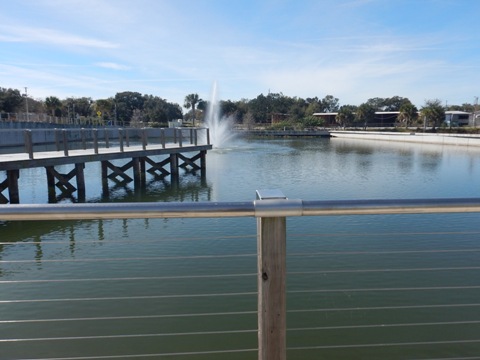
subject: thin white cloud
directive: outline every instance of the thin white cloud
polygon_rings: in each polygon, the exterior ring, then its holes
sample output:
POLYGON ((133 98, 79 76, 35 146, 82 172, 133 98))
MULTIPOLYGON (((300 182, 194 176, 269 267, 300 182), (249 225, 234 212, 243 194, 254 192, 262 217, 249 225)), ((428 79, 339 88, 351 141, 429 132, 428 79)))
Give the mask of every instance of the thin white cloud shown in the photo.
POLYGON ((99 62, 94 64, 97 66, 103 68, 115 70, 127 70, 131 69, 127 66, 112 62, 99 62))
POLYGON ((85 47, 111 49, 118 47, 118 44, 103 40, 86 37, 73 34, 48 28, 40 27, 12 26, 0 26, 0 30, 8 34, 2 36, 6 41, 27 42, 35 44, 57 45, 75 47, 85 47))
POLYGON ((21 42, 25 40, 21 37, 15 36, 4 35, 0 34, 0 42, 21 42))

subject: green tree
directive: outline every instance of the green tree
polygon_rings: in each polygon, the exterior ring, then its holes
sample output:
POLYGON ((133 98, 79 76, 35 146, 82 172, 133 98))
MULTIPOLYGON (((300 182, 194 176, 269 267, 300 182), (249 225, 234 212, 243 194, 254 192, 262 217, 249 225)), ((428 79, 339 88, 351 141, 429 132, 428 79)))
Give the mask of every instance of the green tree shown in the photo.
MULTIPOLYGON (((305 100, 301 98, 292 98, 293 101, 289 108, 287 112, 288 113, 288 117, 291 121, 295 122, 298 121, 305 122, 305 118, 309 117, 307 118, 313 117, 313 115, 306 116, 306 114, 307 104, 305 100)), ((318 126, 316 125, 312 125, 312 127, 314 126, 318 126)), ((317 125, 320 126, 322 125, 317 125)))
POLYGON ((300 122, 304 128, 308 128, 323 127, 325 124, 325 119, 319 117, 313 116, 307 116, 300 120, 300 122))
POLYGON ((307 98, 305 101, 307 106, 305 110, 305 115, 307 116, 311 116, 315 113, 319 113, 324 112, 323 109, 323 105, 321 100, 320 100, 316 97, 312 98, 307 98))
POLYGON ((143 120, 150 123, 154 123, 158 124, 167 125, 168 121, 182 118, 182 114, 181 109, 179 105, 170 103, 163 99, 157 96, 149 95, 144 95, 143 120))
POLYGON ((355 107, 354 107, 350 105, 344 105, 342 106, 341 106, 335 118, 336 123, 343 127, 347 127, 353 125, 355 118, 355 107))
POLYGON ((4 88, 0 88, 0 111, 8 113, 19 111, 23 105, 25 101, 21 94, 19 90, 15 89, 8 88, 8 89, 4 88))
POLYGON ((406 128, 412 124, 418 117, 418 110, 415 105, 414 105, 410 102, 406 102, 400 107, 399 112, 399 114, 397 118, 397 119, 400 123, 404 124, 405 128, 406 128))
POLYGON ((366 101, 365 104, 371 106, 376 111, 382 111, 385 109, 386 105, 386 100, 385 98, 381 98, 377 97, 375 98, 371 98, 366 101))
POLYGON ((193 109, 191 110, 193 122, 193 126, 195 126, 196 118, 196 106, 199 102, 203 101, 199 96, 198 94, 194 93, 193 93, 186 96, 184 102, 184 107, 188 109, 193 109))
POLYGON ((405 104, 411 103, 409 99, 407 98, 402 97, 398 96, 393 96, 393 97, 385 99, 383 109, 383 111, 400 111, 400 108, 405 104))
POLYGON ((100 99, 96 100, 93 104, 93 109, 95 113, 95 114, 98 118, 98 114, 100 111, 100 117, 104 120, 115 120, 115 102, 114 100, 112 97, 105 99, 100 99))
POLYGON ((269 105, 271 106, 267 97, 261 94, 255 98, 249 101, 247 105, 248 107, 248 112, 250 112, 254 119, 254 123, 266 123, 269 119, 268 114, 271 109, 269 105))
MULTIPOLYGON (((125 124, 129 124, 132 118, 134 110, 143 110, 144 101, 144 97, 139 92, 133 92, 127 91, 125 92, 117 93, 115 96, 116 109, 117 113, 117 119, 125 124)), ((138 113, 135 119, 138 119, 138 113)))
POLYGON ((246 107, 240 102, 234 102, 230 100, 226 100, 228 101, 220 101, 220 110, 221 116, 227 117, 231 119, 233 122, 237 123, 241 123, 244 115, 246 114, 246 107))
POLYGON ((52 116, 56 116, 57 111, 61 108, 62 104, 62 103, 59 98, 58 98, 54 96, 50 96, 45 98, 45 105, 47 112, 51 113, 52 116))
POLYGON ((377 97, 368 99, 366 103, 371 106, 377 111, 399 111, 400 107, 405 103, 410 103, 410 99, 398 96, 394 96, 389 98, 381 98, 377 97))
POLYGON ((431 126, 433 130, 443 122, 445 121, 445 111, 441 101, 438 98, 433 100, 426 100, 424 105, 420 111, 421 116, 424 121, 425 126, 431 126))
POLYGON ((375 117, 375 113, 376 109, 371 105, 368 103, 362 103, 357 109, 355 115, 355 119, 357 123, 363 124, 364 128, 365 129, 366 129, 368 124, 374 121, 375 117))
POLYGON ((323 112, 337 112, 339 109, 339 99, 334 97, 333 95, 326 95, 321 101, 323 112))

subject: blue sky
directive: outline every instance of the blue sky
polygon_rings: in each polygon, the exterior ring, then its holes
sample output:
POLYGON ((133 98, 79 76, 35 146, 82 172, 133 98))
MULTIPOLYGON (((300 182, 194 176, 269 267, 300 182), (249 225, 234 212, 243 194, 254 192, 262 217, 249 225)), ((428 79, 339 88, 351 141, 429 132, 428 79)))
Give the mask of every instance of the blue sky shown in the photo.
POLYGON ((165 0, 0 0, 0 87, 23 90, 26 86, 31 97, 43 99, 48 96, 108 98, 122 91, 133 91, 157 96, 182 105, 187 94, 194 93, 207 100, 216 81, 220 99, 229 100, 251 99, 270 92, 305 98, 333 94, 343 104, 359 105, 370 98, 398 96, 406 97, 419 107, 428 99, 438 99, 449 104, 473 103, 480 89, 480 0, 165 0))

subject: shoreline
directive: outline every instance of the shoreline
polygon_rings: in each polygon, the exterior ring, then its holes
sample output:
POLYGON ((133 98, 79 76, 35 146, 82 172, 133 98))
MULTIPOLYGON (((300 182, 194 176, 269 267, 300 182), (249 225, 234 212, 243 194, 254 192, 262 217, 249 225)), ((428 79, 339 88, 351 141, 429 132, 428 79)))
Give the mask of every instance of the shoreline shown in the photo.
POLYGON ((448 134, 426 133, 419 133, 415 132, 407 133, 385 132, 355 131, 350 131, 332 130, 330 133, 331 137, 340 138, 345 138, 365 140, 372 140, 389 141, 409 143, 440 144, 442 145, 471 146, 480 147, 480 135, 476 134, 448 134))

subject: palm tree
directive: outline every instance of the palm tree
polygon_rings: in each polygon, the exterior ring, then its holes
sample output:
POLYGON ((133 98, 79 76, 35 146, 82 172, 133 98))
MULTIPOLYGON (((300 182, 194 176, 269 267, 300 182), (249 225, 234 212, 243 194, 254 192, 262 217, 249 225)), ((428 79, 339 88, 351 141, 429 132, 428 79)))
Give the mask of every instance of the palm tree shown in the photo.
POLYGON ((374 121, 375 115, 375 107, 367 103, 362 103, 357 109, 355 114, 355 118, 358 123, 362 123, 364 124, 364 128, 366 131, 367 125, 367 124, 372 122, 373 119, 374 121))
POLYGON ((48 111, 51 112, 52 116, 55 116, 55 111, 59 108, 61 107, 61 103, 60 99, 54 96, 50 96, 45 99, 45 105, 48 111))
POLYGON ((199 98, 198 94, 194 93, 196 94, 190 94, 185 97, 184 107, 188 109, 192 108, 193 120, 193 126, 195 126, 196 115, 195 108, 196 104, 203 101, 203 100, 199 98))
POLYGON ((445 119, 445 110, 440 100, 437 99, 433 100, 426 100, 424 105, 421 110, 421 115, 424 119, 425 125, 430 124, 432 126, 432 130, 435 130, 436 126, 439 126, 445 119))
POLYGON ((412 124, 414 120, 418 117, 418 110, 415 105, 414 105, 408 101, 401 106, 399 110, 399 114, 397 118, 398 121, 405 124, 405 128, 406 128, 412 124))
POLYGON ((335 120, 338 124, 344 128, 352 125, 355 119, 355 115, 352 106, 346 105, 342 106, 341 106, 336 116, 335 115, 335 120))

